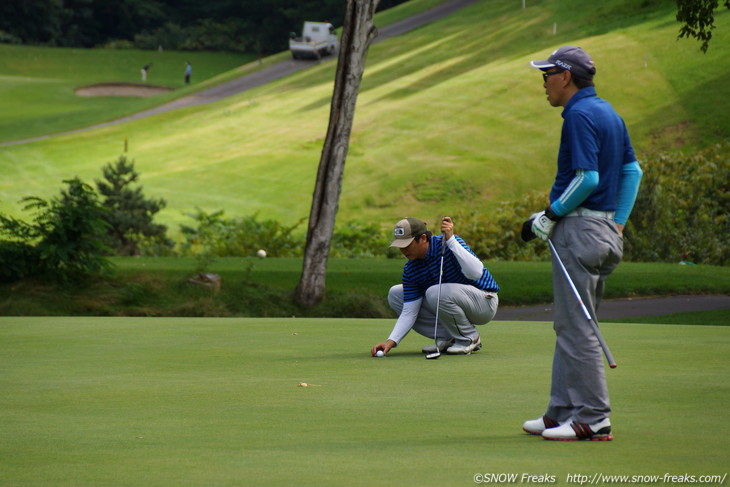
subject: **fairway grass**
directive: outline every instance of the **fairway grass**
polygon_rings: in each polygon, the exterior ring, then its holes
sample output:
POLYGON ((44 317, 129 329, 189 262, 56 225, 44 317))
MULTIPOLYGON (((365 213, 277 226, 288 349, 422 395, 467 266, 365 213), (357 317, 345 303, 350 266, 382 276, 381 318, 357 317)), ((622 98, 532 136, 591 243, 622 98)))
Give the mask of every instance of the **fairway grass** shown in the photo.
POLYGON ((479 473, 553 475, 557 484, 566 484, 568 474, 643 475, 725 475, 730 427, 725 417, 730 396, 730 327, 601 324, 620 367, 607 372, 613 406, 614 442, 549 442, 521 433, 521 422, 542 414, 548 397, 553 335, 550 323, 495 322, 481 328, 485 349, 471 356, 446 356, 434 361, 424 361, 419 348, 429 341, 412 334, 385 359, 369 358, 369 347, 387 336, 393 320, 100 318, 0 318, 0 486, 180 486, 302 485, 321 486, 370 485, 388 486, 475 485, 474 476, 479 473))

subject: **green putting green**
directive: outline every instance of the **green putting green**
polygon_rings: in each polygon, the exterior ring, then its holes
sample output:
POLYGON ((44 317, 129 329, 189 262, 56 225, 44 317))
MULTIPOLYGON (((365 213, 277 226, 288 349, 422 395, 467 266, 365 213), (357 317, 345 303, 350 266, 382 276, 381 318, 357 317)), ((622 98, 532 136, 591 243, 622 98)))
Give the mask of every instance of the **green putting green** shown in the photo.
POLYGON ((328 486, 359 485, 468 485, 513 475, 534 475, 555 484, 575 483, 581 475, 726 475, 730 427, 725 419, 730 392, 730 328, 602 323, 603 331, 620 366, 607 372, 613 404, 614 442, 550 442, 522 433, 521 423, 542 413, 548 397, 553 335, 549 322, 495 322, 481 328, 485 349, 471 356, 442 356, 439 360, 425 361, 419 349, 429 341, 412 334, 386 358, 370 358, 369 348, 388 334, 392 320, 325 319, 95 318, 0 318, 0 485, 98 486, 103 485, 186 486, 297 485, 328 486))

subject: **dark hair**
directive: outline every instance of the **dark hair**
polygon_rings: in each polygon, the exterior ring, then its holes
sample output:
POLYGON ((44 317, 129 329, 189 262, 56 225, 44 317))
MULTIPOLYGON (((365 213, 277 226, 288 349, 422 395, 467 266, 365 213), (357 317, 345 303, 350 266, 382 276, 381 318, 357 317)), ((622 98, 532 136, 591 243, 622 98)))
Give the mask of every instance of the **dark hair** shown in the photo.
POLYGON ((428 236, 429 241, 432 236, 433 235, 431 231, 426 230, 424 233, 419 234, 413 238, 415 238, 415 240, 420 240, 420 238, 424 235, 428 236))
POLYGON ((577 74, 571 73, 571 76, 574 84, 578 89, 582 89, 588 87, 595 86, 592 78, 581 76, 577 74))

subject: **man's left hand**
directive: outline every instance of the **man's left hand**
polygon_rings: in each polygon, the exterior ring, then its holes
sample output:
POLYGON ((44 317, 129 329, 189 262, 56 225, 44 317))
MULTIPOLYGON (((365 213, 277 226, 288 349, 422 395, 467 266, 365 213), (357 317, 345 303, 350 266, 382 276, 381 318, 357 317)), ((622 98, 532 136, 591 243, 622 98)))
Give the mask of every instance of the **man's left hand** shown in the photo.
POLYGON ((535 219, 540 213, 540 212, 531 215, 528 220, 524 221, 521 231, 521 237, 524 242, 528 242, 537 237, 532 230, 533 223, 535 219))
POLYGON ((545 211, 538 213, 533 220, 532 227, 532 232, 539 238, 545 241, 549 239, 555 225, 560 219, 552 210, 549 206, 545 211))
POLYGON ((447 216, 442 218, 441 225, 441 232, 444 236, 444 242, 448 241, 454 234, 454 227, 453 222, 451 218, 447 216))

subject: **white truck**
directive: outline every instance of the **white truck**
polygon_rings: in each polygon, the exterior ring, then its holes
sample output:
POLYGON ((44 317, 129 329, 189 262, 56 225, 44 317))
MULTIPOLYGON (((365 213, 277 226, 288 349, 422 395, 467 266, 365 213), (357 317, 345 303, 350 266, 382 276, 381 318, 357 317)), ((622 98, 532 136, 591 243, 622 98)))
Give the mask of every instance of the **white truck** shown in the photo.
POLYGON ((294 59, 307 58, 319 59, 323 56, 331 55, 337 51, 339 46, 339 41, 334 26, 327 22, 316 22, 306 21, 304 24, 301 37, 297 37, 295 32, 290 33, 289 40, 289 48, 294 59))

